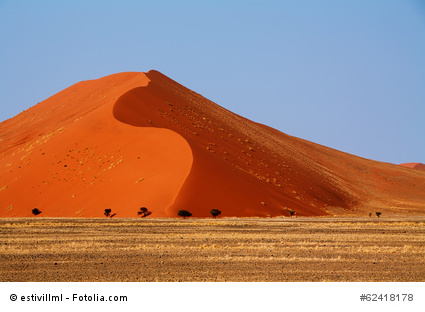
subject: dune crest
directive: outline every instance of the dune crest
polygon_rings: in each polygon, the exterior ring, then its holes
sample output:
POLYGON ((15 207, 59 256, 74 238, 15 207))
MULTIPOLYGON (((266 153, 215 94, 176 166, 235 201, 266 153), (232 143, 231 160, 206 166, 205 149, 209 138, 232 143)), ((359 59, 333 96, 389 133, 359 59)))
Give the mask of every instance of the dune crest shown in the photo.
POLYGON ((196 217, 210 217, 210 209, 220 209, 223 216, 257 217, 278 216, 289 216, 289 210, 294 210, 298 216, 357 215, 378 210, 390 214, 423 214, 425 203, 425 172, 361 158, 291 136, 266 126, 251 121, 225 109, 158 72, 153 70, 146 73, 122 73, 78 83, 62 91, 13 118, 0 123, 0 204, 0 217, 28 217, 35 206, 42 211, 41 216, 88 217, 102 217, 105 209, 109 208, 116 217, 136 217, 139 207, 147 207, 152 213, 150 217, 177 217, 178 210, 187 209, 196 217))

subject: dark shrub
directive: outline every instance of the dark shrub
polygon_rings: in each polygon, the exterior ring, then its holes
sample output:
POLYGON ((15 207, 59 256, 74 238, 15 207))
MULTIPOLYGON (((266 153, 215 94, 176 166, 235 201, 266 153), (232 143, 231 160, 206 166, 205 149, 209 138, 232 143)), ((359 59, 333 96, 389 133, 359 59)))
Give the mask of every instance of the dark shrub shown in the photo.
POLYGON ((150 215, 152 213, 145 207, 141 207, 139 211, 137 213, 139 216, 140 214, 142 218, 150 215))
POLYGON ((288 211, 291 217, 296 214, 296 211, 295 211, 291 209, 288 210, 288 211))
POLYGON ((34 208, 32 211, 33 214, 36 215, 41 214, 41 212, 38 208, 34 208))
POLYGON ((210 213, 213 217, 214 218, 215 218, 222 213, 221 212, 221 211, 217 209, 212 209, 210 212, 210 213))
POLYGON ((185 210, 181 210, 178 212, 178 216, 181 216, 185 219, 187 217, 193 216, 192 215, 189 211, 185 210))

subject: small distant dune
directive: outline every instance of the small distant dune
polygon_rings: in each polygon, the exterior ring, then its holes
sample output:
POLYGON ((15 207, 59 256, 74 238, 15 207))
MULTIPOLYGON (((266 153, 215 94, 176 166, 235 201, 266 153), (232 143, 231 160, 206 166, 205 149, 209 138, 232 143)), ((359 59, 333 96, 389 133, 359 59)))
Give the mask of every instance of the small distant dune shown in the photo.
POLYGON ((402 163, 404 164, 400 164, 400 166, 404 166, 404 167, 416 169, 420 170, 424 170, 425 172, 425 164, 419 163, 402 163))

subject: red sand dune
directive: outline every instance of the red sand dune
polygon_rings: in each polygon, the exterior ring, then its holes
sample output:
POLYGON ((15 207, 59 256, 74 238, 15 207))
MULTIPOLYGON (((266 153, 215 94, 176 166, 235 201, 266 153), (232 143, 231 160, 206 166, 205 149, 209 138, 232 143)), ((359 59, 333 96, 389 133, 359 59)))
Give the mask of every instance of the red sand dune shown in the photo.
POLYGON ((35 206, 43 213, 39 216, 88 217, 102 217, 105 208, 109 208, 119 217, 136 217, 140 207, 146 207, 152 212, 151 217, 177 217, 177 212, 182 209, 188 210, 196 217, 208 217, 210 209, 222 210, 222 216, 289 216, 288 209, 293 209, 301 216, 318 216, 332 214, 357 214, 378 210, 393 214, 423 214, 425 210, 425 172, 361 158, 294 137, 236 115, 195 93, 156 71, 146 73, 122 73, 75 84, 0 125, 0 217, 28 217, 35 206))
POLYGON ((416 169, 420 170, 424 170, 425 172, 425 164, 419 163, 402 163, 404 164, 400 164, 400 166, 404 166, 404 167, 416 169))

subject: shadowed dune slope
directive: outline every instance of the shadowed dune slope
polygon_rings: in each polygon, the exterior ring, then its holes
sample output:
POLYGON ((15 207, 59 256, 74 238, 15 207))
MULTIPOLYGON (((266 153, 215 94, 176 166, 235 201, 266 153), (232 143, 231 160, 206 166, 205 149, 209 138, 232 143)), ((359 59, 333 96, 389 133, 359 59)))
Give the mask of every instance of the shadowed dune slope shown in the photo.
POLYGON ((136 217, 138 208, 145 206, 152 212, 152 217, 176 217, 179 210, 187 209, 196 217, 210 217, 209 211, 215 208, 222 211, 222 216, 289 216, 288 209, 295 210, 298 215, 363 214, 374 209, 393 214, 423 213, 425 205, 425 172, 404 167, 365 159, 287 135, 269 127, 250 121, 223 108, 156 71, 144 73, 122 73, 76 84, 15 117, 0 124, 0 216, 30 216, 32 208, 37 207, 43 212, 41 216, 76 216, 91 217, 102 216, 105 208, 111 208, 117 217, 136 217))

